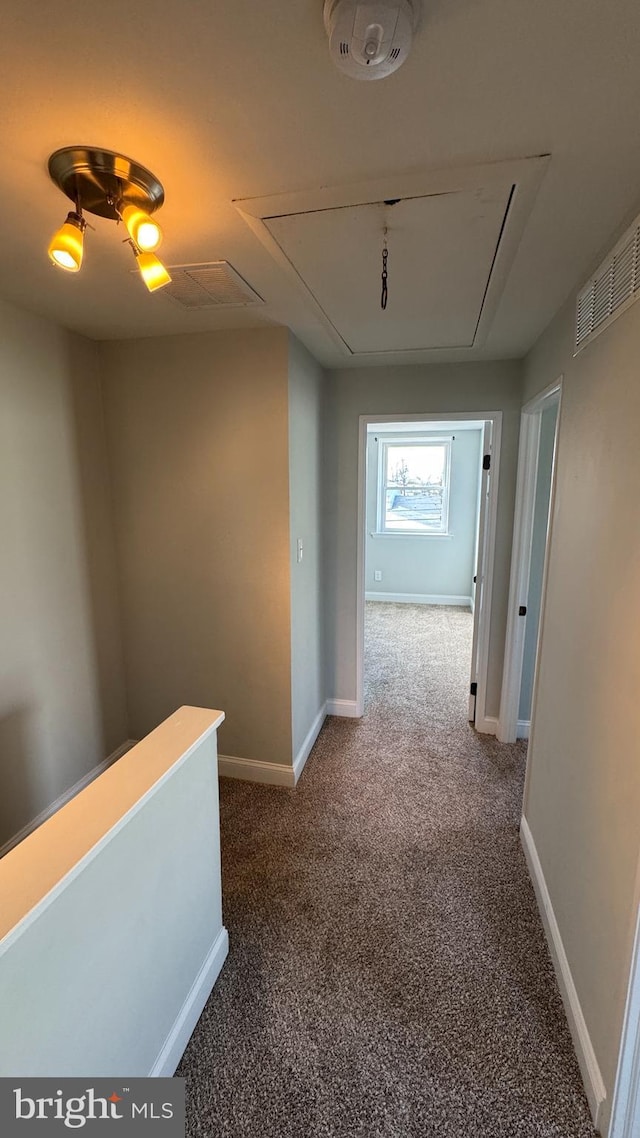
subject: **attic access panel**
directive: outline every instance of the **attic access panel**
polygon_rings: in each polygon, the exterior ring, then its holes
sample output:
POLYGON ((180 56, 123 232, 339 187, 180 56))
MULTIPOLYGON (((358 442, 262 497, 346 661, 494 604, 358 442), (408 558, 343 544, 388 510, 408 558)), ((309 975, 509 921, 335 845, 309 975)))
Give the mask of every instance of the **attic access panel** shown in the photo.
POLYGON ((266 218, 266 226, 352 354, 472 347, 512 188, 506 186, 499 189, 463 191, 404 199, 389 207, 380 202, 266 218), (388 304, 385 312, 380 309, 382 239, 385 223, 388 229, 388 304))
POLYGON ((547 154, 473 166, 388 175, 373 182, 323 187, 233 202, 245 221, 306 297, 308 305, 346 356, 371 360, 415 354, 437 359, 440 352, 454 349, 469 354, 485 343, 538 188, 550 159, 547 154), (389 302, 386 312, 380 310, 381 247, 385 217, 389 231, 389 302), (384 207, 387 200, 397 198, 397 204, 384 207))

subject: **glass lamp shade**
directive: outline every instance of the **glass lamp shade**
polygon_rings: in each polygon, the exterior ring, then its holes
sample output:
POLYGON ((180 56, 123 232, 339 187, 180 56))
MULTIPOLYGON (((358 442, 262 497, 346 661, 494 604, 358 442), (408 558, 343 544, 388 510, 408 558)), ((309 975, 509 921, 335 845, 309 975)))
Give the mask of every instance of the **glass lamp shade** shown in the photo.
POLYGON ((171 282, 171 276, 160 260, 152 252, 136 252, 136 259, 141 275, 148 290, 152 292, 171 282))
POLYGON ((77 272, 81 268, 83 256, 83 237, 85 224, 82 218, 74 212, 70 212, 64 224, 54 235, 50 243, 48 251, 51 261, 56 265, 70 272, 77 272))
POLYGON ((150 252, 158 248, 162 240, 162 231, 157 222, 145 212, 136 206, 130 205, 124 208, 121 215, 130 237, 141 251, 150 252))

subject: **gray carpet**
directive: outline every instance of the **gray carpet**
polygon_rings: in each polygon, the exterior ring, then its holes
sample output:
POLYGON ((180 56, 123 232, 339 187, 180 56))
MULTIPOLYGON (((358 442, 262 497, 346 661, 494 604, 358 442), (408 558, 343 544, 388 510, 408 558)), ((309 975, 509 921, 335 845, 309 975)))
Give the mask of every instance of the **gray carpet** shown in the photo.
POLYGON ((570 1039, 519 842, 518 831, 526 746, 507 746, 475 733, 466 721, 471 615, 456 608, 367 604, 367 709, 362 721, 328 719, 295 791, 221 780, 224 913, 231 940, 231 953, 176 1073, 187 1076, 188 1135, 244 1138, 467 1138, 539 1137, 591 1138, 593 1133, 570 1039))

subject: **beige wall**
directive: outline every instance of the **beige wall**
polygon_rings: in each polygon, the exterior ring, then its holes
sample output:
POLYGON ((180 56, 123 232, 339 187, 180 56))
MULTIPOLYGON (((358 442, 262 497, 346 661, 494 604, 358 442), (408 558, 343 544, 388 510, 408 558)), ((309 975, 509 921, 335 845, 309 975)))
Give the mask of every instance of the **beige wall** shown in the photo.
POLYGON ((0 846, 123 742, 127 735, 115 577, 113 539, 96 347, 50 323, 0 301, 0 846))
POLYGON ((326 574, 329 593, 327 658, 328 662, 327 688, 329 697, 353 702, 356 697, 356 588, 358 448, 358 416, 370 414, 419 414, 468 412, 470 418, 481 417, 481 412, 503 410, 503 431, 499 491, 493 613, 490 635, 489 666, 486 714, 498 716, 504 651, 521 395, 521 367, 516 361, 502 361, 494 363, 445 364, 440 365, 347 369, 330 372, 327 409, 326 516, 327 538, 326 574))
POLYGON ((110 342, 101 346, 105 405, 112 473, 121 587, 126 673, 131 732, 139 739, 182 704, 222 708, 228 717, 220 732, 220 753, 278 763, 291 763, 291 702, 288 427, 288 332, 283 328, 110 342))
POLYGON ((607 1090, 606 1120, 611 1103, 631 949, 632 920, 637 903, 636 878, 640 848, 640 750, 637 707, 640 688, 640 450, 640 303, 627 311, 574 359, 572 353, 574 308, 572 297, 526 360, 525 398, 529 398, 564 373, 557 462, 557 485, 527 790, 524 809, 539 855, 577 991, 607 1090))
POLYGON ((291 680, 293 753, 296 757, 326 700, 324 650, 325 600, 323 576, 322 455, 323 377, 321 367, 295 337, 290 336, 289 363, 289 452, 290 508, 291 610, 291 680), (303 557, 300 563, 297 558, 297 540, 303 541, 303 557))

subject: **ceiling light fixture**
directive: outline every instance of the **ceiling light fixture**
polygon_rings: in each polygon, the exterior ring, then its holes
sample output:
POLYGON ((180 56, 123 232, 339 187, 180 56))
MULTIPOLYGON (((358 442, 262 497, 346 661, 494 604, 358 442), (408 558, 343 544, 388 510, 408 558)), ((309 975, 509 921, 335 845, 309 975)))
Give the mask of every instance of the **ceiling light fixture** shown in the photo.
POLYGON ((171 282, 171 277, 167 270, 161 261, 157 258, 153 252, 147 252, 137 249, 134 242, 131 242, 141 276, 149 291, 154 291, 171 282))
POLYGON ((64 224, 54 235, 49 246, 49 256, 53 263, 66 271, 77 272, 82 264, 84 231, 86 227, 83 211, 123 223, 129 235, 127 241, 133 249, 142 279, 151 292, 170 282, 170 274, 154 253, 162 241, 162 230, 152 215, 164 202, 164 190, 157 178, 147 169, 131 159, 111 151, 75 146, 58 150, 50 157, 48 167, 52 181, 74 202, 75 210, 69 213, 64 224))
POLYGON ((81 267, 83 256, 84 231, 86 227, 86 223, 80 212, 70 211, 63 225, 53 236, 49 246, 49 257, 54 263, 70 272, 77 272, 81 267))
POLYGON ((162 232, 158 223, 151 218, 146 212, 133 205, 124 206, 121 216, 131 238, 142 251, 155 251, 159 246, 162 240, 162 232))

